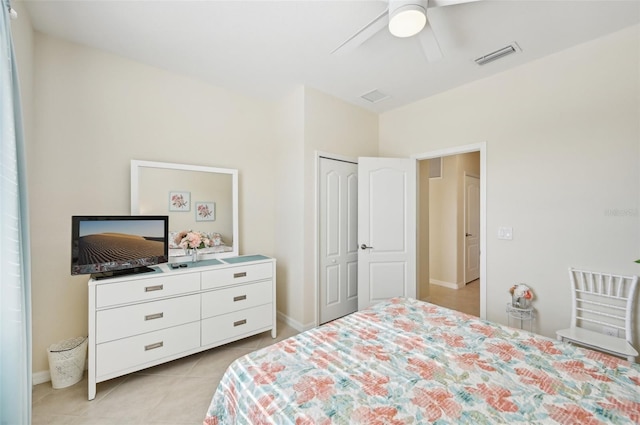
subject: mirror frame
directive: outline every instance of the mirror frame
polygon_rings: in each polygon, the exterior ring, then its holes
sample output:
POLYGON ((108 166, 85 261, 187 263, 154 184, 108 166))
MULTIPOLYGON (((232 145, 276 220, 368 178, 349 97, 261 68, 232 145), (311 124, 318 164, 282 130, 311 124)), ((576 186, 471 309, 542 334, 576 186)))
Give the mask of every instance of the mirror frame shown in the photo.
MULTIPOLYGON (((232 179, 232 196, 233 222, 232 224, 233 250, 225 253, 209 254, 204 254, 200 255, 200 259, 221 258, 239 256, 239 234, 238 197, 238 170, 205 166, 170 163, 136 160, 131 160, 131 215, 139 215, 139 181, 141 168, 157 168, 169 170, 174 170, 204 172, 231 175, 232 179)), ((173 262, 170 257, 169 261, 173 262)))

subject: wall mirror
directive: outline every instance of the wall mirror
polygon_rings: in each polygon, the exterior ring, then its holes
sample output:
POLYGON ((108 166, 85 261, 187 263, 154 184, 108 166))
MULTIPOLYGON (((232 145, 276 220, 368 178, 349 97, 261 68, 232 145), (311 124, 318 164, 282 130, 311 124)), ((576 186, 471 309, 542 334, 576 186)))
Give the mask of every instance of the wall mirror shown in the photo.
POLYGON ((191 261, 191 257, 186 251, 175 244, 174 237, 181 231, 199 231, 214 236, 214 246, 199 250, 199 259, 221 258, 239 255, 238 218, 238 170, 193 165, 131 160, 131 215, 169 215, 170 245, 169 254, 171 262, 191 261))

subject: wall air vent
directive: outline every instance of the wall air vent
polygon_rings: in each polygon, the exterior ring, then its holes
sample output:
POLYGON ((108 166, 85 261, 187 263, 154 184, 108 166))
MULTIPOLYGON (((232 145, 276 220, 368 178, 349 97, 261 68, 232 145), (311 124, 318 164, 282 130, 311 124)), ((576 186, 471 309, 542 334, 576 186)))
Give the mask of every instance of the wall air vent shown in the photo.
POLYGON ((372 103, 376 103, 386 99, 390 98, 390 96, 381 92, 376 89, 363 95, 360 97, 372 103))
POLYGON ((496 60, 504 57, 513 53, 515 53, 521 50, 517 44, 515 43, 512 44, 500 49, 475 59, 475 62, 479 65, 483 65, 496 60))
POLYGON ((428 170, 429 177, 430 179, 435 178, 442 178, 442 157, 435 157, 437 158, 432 158, 428 159, 428 166, 429 166, 428 170))

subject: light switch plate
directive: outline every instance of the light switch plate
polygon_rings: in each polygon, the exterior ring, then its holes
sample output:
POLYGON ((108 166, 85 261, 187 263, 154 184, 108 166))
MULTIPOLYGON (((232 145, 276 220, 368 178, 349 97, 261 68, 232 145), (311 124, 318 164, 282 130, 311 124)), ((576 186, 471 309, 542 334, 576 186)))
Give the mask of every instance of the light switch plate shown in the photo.
POLYGON ((501 226, 498 230, 498 239, 507 240, 512 240, 513 238, 513 228, 511 227, 505 227, 501 226))

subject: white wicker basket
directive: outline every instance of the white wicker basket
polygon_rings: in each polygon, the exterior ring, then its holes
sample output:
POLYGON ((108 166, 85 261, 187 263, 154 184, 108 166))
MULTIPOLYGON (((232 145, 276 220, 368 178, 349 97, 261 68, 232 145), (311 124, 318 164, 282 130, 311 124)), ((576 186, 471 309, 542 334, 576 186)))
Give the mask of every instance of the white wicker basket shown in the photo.
POLYGON ((88 342, 86 337, 79 337, 63 341, 52 345, 47 349, 52 386, 55 389, 68 387, 80 381, 82 378, 85 366, 88 342))

